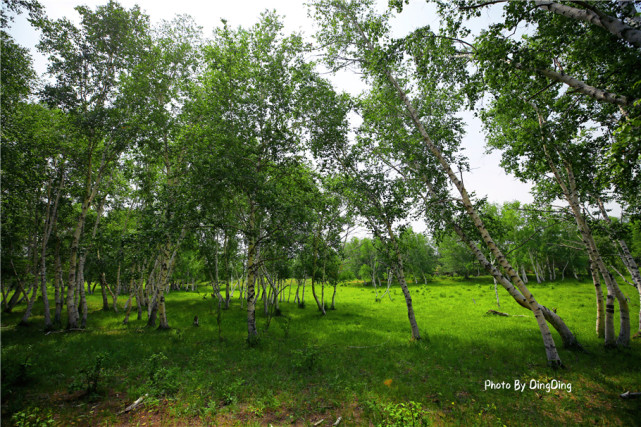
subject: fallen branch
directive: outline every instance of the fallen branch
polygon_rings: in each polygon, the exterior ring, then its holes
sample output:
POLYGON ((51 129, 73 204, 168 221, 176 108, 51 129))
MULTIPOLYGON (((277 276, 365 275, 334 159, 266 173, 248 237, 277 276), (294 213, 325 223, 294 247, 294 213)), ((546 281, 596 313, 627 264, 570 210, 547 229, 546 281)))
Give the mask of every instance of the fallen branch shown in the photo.
POLYGON ((118 415, 129 412, 135 409, 141 405, 143 401, 148 395, 149 394, 145 394, 145 395, 140 397, 130 405, 122 411, 118 415))
POLYGON ((523 315, 512 315, 507 313, 501 312, 494 310, 490 309, 492 310, 488 310, 486 314, 490 315, 494 315, 508 317, 527 317, 529 316, 523 315))
POLYGON ((339 416, 333 425, 335 427, 339 425, 342 420, 342 418, 343 417, 339 416))
POLYGON ((624 399, 629 399, 640 398, 641 396, 641 392, 634 392, 626 391, 619 396, 624 399))
POLYGON ((47 335, 55 333, 63 333, 77 331, 84 331, 87 329, 81 328, 71 328, 69 329, 58 330, 52 331, 48 331, 48 332, 44 334, 47 335))
POLYGON ((313 426, 316 426, 314 427, 318 426, 324 422, 324 419, 322 419, 318 421, 313 424, 313 426))

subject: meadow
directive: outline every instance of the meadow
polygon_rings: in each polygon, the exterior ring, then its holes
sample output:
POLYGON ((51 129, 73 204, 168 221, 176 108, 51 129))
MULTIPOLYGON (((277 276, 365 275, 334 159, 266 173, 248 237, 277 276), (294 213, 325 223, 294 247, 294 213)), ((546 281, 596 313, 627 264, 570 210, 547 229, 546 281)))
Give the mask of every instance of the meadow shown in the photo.
MULTIPOLYGON (((595 333, 594 291, 591 283, 571 280, 529 286, 539 301, 558 312, 577 336, 586 352, 559 350, 565 367, 555 371, 547 367, 541 338, 533 316, 513 302, 500 288, 500 309, 497 305, 491 277, 469 279, 437 278, 426 285, 410 285, 419 326, 424 340, 412 342, 402 290, 394 286, 389 297, 376 301, 375 290, 357 283, 339 285, 335 308, 320 316, 309 291, 304 309, 283 301, 280 316, 266 317, 257 309, 260 338, 257 347, 246 346, 246 312, 235 297, 229 310, 221 311, 220 331, 210 287, 201 284, 197 292, 173 292, 166 296, 170 331, 145 328, 146 316, 136 321, 135 310, 127 326, 122 325, 123 313, 102 312, 100 293, 88 297, 90 309, 86 331, 43 333, 41 313, 36 310, 29 327, 17 327, 22 307, 2 316, 2 425, 333 425, 340 416, 342 425, 557 425, 561 424, 638 425, 641 421, 641 399, 624 400, 618 396, 625 391, 641 392, 641 340, 633 339, 630 348, 605 350, 595 333), (141 396, 146 396, 139 407, 127 413, 121 411, 141 396), (490 308, 513 315, 506 317, 486 314, 490 308), (521 392, 514 389, 515 380, 527 386, 521 392), (197 314, 200 326, 192 326, 197 314)), ((638 322, 639 300, 636 290, 626 286, 634 331, 638 322)), ((553 330, 558 347, 562 343, 553 330)))

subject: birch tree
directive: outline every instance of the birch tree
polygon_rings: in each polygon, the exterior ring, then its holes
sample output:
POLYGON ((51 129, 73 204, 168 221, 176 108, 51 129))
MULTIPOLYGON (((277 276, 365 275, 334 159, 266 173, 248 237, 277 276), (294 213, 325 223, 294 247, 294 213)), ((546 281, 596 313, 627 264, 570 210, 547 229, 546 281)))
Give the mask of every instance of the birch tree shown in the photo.
MULTIPOLYGON (((243 236, 247 274, 246 287, 248 342, 253 345, 259 337, 256 319, 256 285, 262 273, 265 249, 276 241, 285 252, 300 239, 310 222, 308 209, 309 197, 314 194, 315 185, 310 169, 303 157, 303 140, 315 137, 308 127, 306 119, 317 112, 309 109, 309 95, 320 80, 303 57, 305 47, 299 35, 285 36, 282 25, 275 13, 264 13, 258 23, 251 28, 233 30, 226 24, 216 31, 214 38, 204 49, 205 69, 201 80, 195 90, 194 100, 189 106, 194 125, 189 129, 188 138, 196 144, 198 157, 193 159, 193 173, 211 178, 199 188, 208 189, 201 197, 216 193, 218 189, 225 188, 221 194, 234 194, 233 203, 223 204, 234 219, 227 225, 243 236)), ((198 202, 199 207, 208 205, 198 202)))
MULTIPOLYGON (((348 58, 358 63, 360 67, 375 83, 374 87, 381 88, 381 92, 386 94, 388 99, 400 106, 397 116, 402 123, 404 119, 416 131, 414 141, 419 141, 424 152, 422 159, 428 156, 440 176, 450 182, 460 195, 461 207, 472 222, 479 235, 508 277, 513 281, 534 314, 541 332, 548 361, 551 366, 555 367, 561 364, 553 339, 540 306, 511 264, 497 246, 484 224, 462 181, 453 170, 451 152, 444 143, 447 139, 447 132, 436 134, 439 138, 433 139, 422 119, 424 108, 431 106, 429 95, 454 97, 457 92, 445 92, 446 87, 440 86, 436 79, 438 67, 431 67, 430 56, 437 57, 438 53, 427 44, 422 51, 423 57, 413 55, 417 68, 417 80, 412 80, 421 96, 413 100, 409 90, 404 87, 407 83, 410 77, 401 66, 403 57, 394 42, 386 36, 386 19, 373 14, 370 3, 354 2, 317 2, 315 8, 317 18, 322 21, 322 29, 317 37, 323 45, 332 45, 329 49, 329 64, 336 66, 341 65, 341 58, 348 58), (428 102, 418 103, 416 108, 415 102, 422 99, 428 102)), ((413 162, 410 153, 405 152, 406 161, 413 162)), ((422 169, 434 176, 434 169, 422 169)), ((430 162, 425 162, 421 167, 427 166, 430 162)), ((414 49, 422 45, 415 43, 414 49)), ((416 52, 410 49, 408 55, 416 52)), ((456 76, 452 76, 451 81, 455 81, 456 76)))
POLYGON ((72 238, 69 257, 68 288, 66 299, 68 312, 68 329, 78 328, 78 312, 75 302, 75 293, 78 270, 78 253, 87 215, 97 195, 105 175, 130 142, 116 131, 122 129, 122 116, 114 115, 113 103, 117 96, 120 79, 132 67, 139 55, 140 44, 136 41, 146 33, 149 19, 136 7, 129 11, 112 1, 94 11, 86 7, 76 7, 81 19, 80 25, 76 26, 69 19, 51 20, 40 20, 39 25, 42 32, 42 39, 38 46, 41 52, 49 56, 49 73, 54 79, 54 83, 46 85, 42 95, 46 102, 61 109, 70 115, 73 124, 82 136, 82 147, 76 165, 82 172, 84 182, 81 194, 76 198, 80 208, 72 238))

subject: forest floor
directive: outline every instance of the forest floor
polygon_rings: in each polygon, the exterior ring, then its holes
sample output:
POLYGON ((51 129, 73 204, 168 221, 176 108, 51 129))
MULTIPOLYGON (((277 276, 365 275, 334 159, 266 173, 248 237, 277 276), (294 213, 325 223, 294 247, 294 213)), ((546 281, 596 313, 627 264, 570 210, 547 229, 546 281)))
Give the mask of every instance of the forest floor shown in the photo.
MULTIPOLYGON (((89 296, 89 320, 85 331, 43 333, 39 301, 30 326, 17 327, 23 307, 2 315, 2 425, 333 425, 340 416, 342 425, 558 425, 562 424, 637 425, 641 422, 641 399, 625 400, 619 397, 622 392, 641 392, 641 339, 635 339, 629 348, 606 350, 596 336, 594 290, 590 282, 569 281, 529 285, 539 302, 557 311, 577 337, 587 352, 563 350, 558 335, 554 334, 565 367, 555 371, 547 367, 540 334, 533 316, 513 302, 501 288, 499 308, 490 277, 468 279, 437 278, 428 284, 410 286, 422 340, 411 342, 406 307, 399 287, 392 287, 391 296, 376 302, 375 289, 355 284, 339 286, 335 308, 320 316, 308 286, 305 309, 297 308, 286 289, 281 316, 264 317, 260 301, 257 305, 260 340, 255 348, 246 346, 246 313, 235 294, 231 308, 222 312, 219 334, 215 305, 209 286, 201 285, 198 292, 173 292, 166 297, 170 330, 145 329, 146 315, 138 321, 134 310, 129 325, 122 325, 123 313, 103 312, 100 293, 89 296), (141 396, 146 396, 139 408, 123 414, 123 410, 141 396), (515 315, 507 317, 486 314, 491 309, 515 315), (87 394, 86 390, 93 381, 97 391, 87 394), (526 385, 523 390, 515 391, 515 382, 526 385), (201 326, 192 326, 196 314, 201 326)), ((622 289, 629 298, 633 333, 638 326, 639 296, 632 287, 622 289)), ((331 299, 331 289, 326 289, 326 299, 331 299)))

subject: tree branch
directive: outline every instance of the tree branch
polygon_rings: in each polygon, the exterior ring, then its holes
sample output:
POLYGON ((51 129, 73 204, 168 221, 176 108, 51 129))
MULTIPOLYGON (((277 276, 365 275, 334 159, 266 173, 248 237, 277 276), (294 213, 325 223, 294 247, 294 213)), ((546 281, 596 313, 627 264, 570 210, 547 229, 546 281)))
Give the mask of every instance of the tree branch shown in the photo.
MULTIPOLYGON (((534 71, 557 82, 561 82, 573 88, 578 92, 584 95, 586 95, 598 101, 610 103, 622 106, 627 106, 631 105, 636 101, 625 96, 619 95, 591 86, 584 82, 575 78, 552 70, 540 68, 535 68, 534 71)), ((514 63, 515 68, 522 70, 527 70, 529 69, 520 63, 514 63)))
POLYGON ((493 0, 495 1, 490 1, 483 3, 475 5, 460 8, 460 10, 471 10, 491 5, 500 3, 507 2, 507 0, 493 0))
POLYGON ((550 1, 540 0, 534 0, 535 6, 572 19, 587 22, 596 25, 605 29, 617 37, 626 41, 641 49, 641 31, 628 25, 619 19, 609 16, 592 6, 587 9, 581 9, 550 1))

